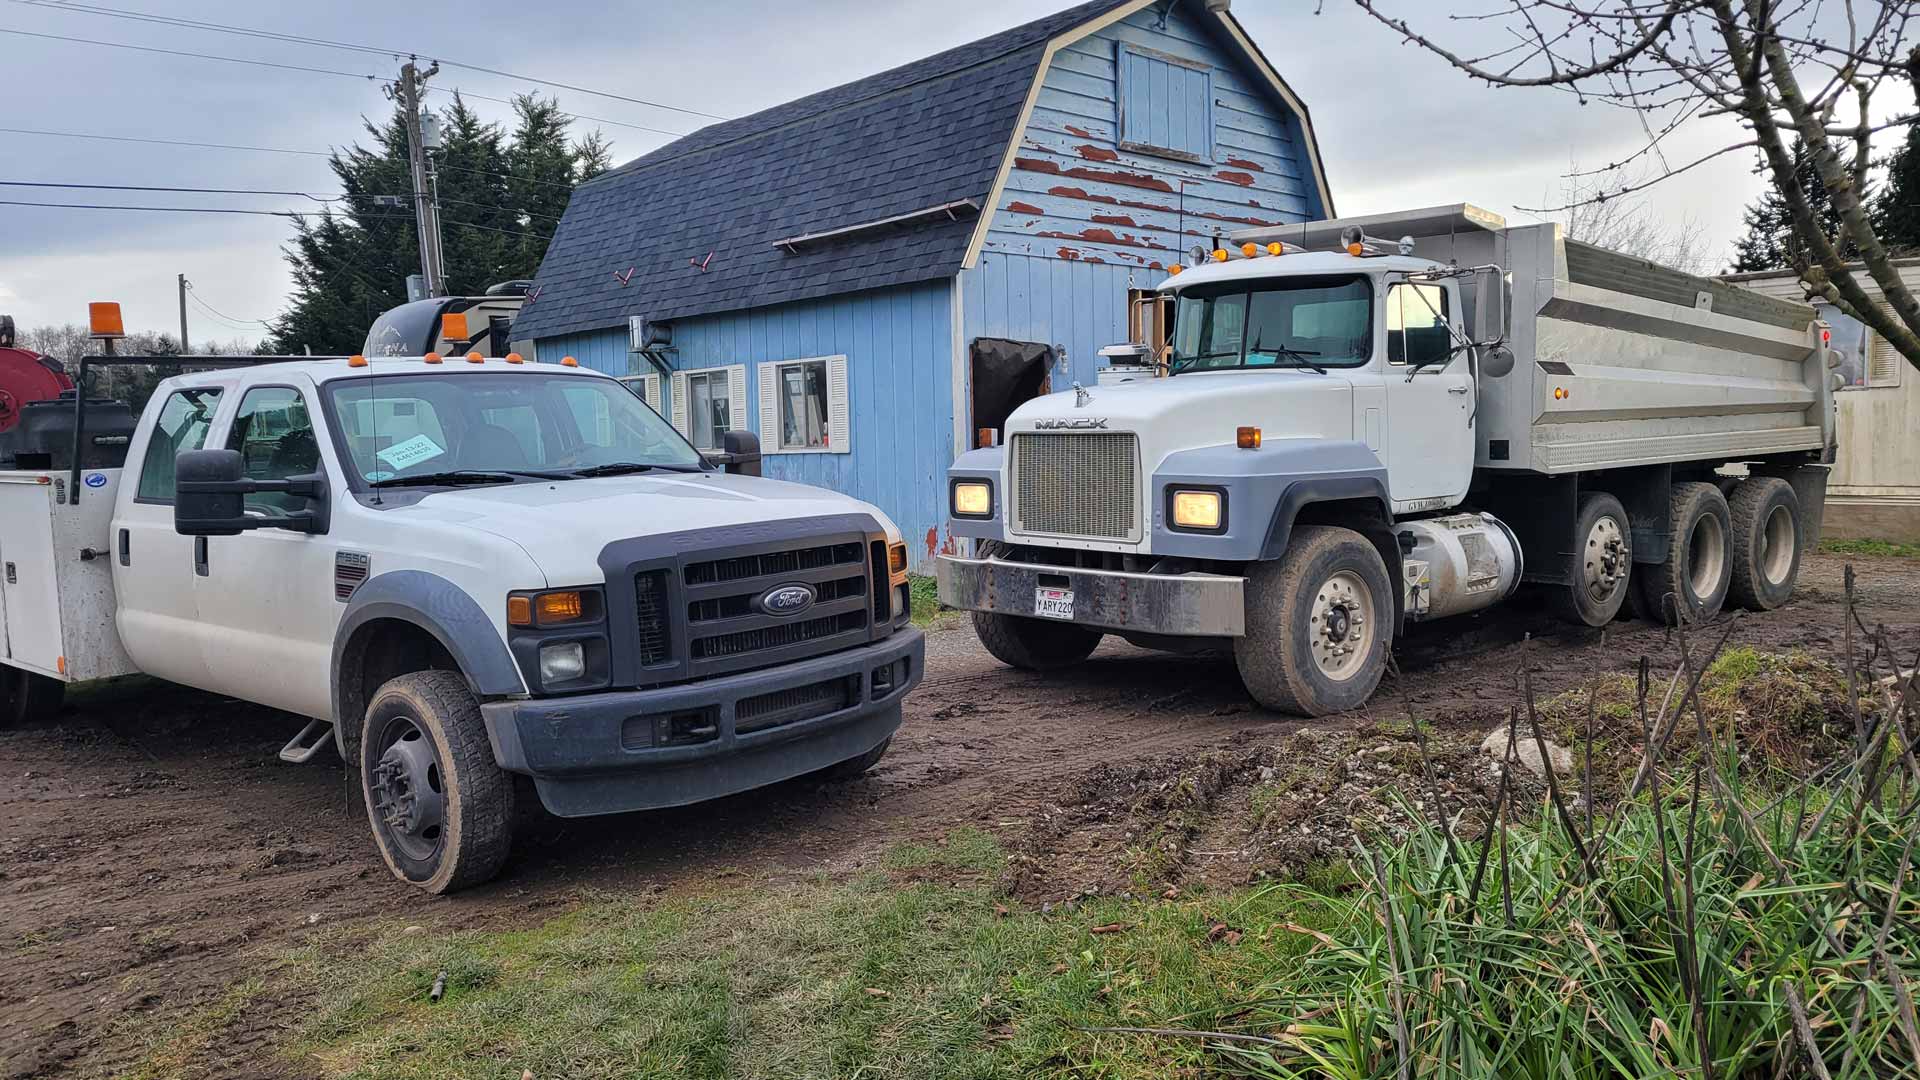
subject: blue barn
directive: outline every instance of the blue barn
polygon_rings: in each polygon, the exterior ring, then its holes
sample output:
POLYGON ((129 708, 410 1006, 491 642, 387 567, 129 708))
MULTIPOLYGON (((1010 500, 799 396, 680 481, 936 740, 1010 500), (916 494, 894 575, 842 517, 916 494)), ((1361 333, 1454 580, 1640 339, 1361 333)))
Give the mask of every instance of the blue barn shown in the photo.
POLYGON ((943 547, 945 468, 1005 418, 1007 395, 1094 381, 1098 348, 1128 339, 1129 290, 1152 289, 1187 249, 1239 228, 1320 219, 1334 214, 1307 111, 1219 0, 1096 0, 920 61, 690 134, 577 188, 512 333, 520 349, 552 362, 562 356, 639 382, 648 400, 704 449, 733 427, 759 433, 766 475, 821 485, 875 502, 901 525, 920 564, 943 547))

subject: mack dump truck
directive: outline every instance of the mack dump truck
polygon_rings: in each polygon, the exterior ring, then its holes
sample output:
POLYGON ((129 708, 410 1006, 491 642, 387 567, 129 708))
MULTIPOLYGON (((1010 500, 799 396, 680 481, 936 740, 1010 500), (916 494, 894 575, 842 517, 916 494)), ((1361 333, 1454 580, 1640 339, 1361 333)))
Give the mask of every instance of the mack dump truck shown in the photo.
POLYGON ((1773 609, 1792 595, 1801 556, 1816 540, 1835 437, 1826 331, 1812 310, 1567 239, 1556 224, 1510 226, 1496 213, 1460 205, 1243 232, 1158 286, 1173 315, 1164 376, 1046 395, 1012 413, 1003 446, 963 453, 948 473, 951 532, 971 539, 971 553, 938 561, 940 600, 971 612, 980 640, 999 661, 1030 670, 1080 662, 1110 633, 1142 646, 1173 649, 1231 648, 1251 696, 1269 708, 1313 717, 1362 705, 1381 681, 1391 643, 1409 624, 1486 609, 1526 586, 1545 591, 1568 620, 1597 628, 1629 609, 1668 622, 1705 620, 1727 604, 1773 609))
POLYGON ((850 778, 879 761, 901 721, 901 701, 921 679, 924 637, 907 623, 906 552, 896 527, 877 507, 828 491, 715 468, 620 381, 576 366, 487 357, 358 357, 265 363, 225 358, 164 358, 209 367, 162 381, 138 421, 97 437, 74 399, 45 402, 37 412, 70 418, 51 439, 11 431, 0 481, 0 690, 0 725, 51 713, 66 683, 138 672, 313 718, 280 755, 295 763, 336 745, 385 863, 398 878, 439 894, 490 879, 508 854, 519 773, 550 812, 572 817, 686 804, 805 775, 850 778))

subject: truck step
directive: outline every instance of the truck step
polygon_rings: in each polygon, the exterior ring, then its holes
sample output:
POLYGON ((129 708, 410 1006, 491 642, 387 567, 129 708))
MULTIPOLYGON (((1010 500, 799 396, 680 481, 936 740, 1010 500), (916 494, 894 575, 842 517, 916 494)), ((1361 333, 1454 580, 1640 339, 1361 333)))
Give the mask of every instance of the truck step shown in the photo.
POLYGON ((278 752, 280 760, 294 765, 304 764, 312 760, 331 739, 333 725, 329 720, 313 719, 278 752))

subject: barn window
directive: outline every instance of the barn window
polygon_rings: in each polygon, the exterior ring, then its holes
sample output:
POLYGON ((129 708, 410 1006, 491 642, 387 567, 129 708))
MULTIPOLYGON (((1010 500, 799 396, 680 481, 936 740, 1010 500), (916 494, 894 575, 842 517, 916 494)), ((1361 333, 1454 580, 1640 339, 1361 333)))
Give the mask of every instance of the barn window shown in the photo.
POLYGON ((761 444, 767 453, 844 453, 850 451, 850 431, 847 362, 844 355, 762 363, 758 365, 761 444))
POLYGON ((1214 123, 1211 72, 1205 64, 1124 43, 1117 45, 1119 140, 1121 148, 1186 161, 1207 162, 1212 160, 1214 123))
POLYGON ((718 450, 725 432, 745 425, 745 373, 744 364, 678 372, 674 374, 670 402, 673 425, 700 450, 718 450))

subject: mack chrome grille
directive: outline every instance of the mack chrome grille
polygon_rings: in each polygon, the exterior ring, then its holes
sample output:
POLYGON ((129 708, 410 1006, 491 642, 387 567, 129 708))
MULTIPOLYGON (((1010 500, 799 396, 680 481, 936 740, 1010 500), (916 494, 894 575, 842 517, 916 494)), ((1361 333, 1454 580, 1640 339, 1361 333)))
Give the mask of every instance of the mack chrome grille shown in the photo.
POLYGON ((1012 507, 1014 532, 1123 541, 1139 540, 1138 446, 1133 433, 1023 433, 1013 436, 1013 466, 1015 493, 1012 507))
POLYGON ((745 734, 823 716, 851 707, 859 702, 861 676, 851 675, 747 698, 740 701, 736 707, 735 733, 745 734))

